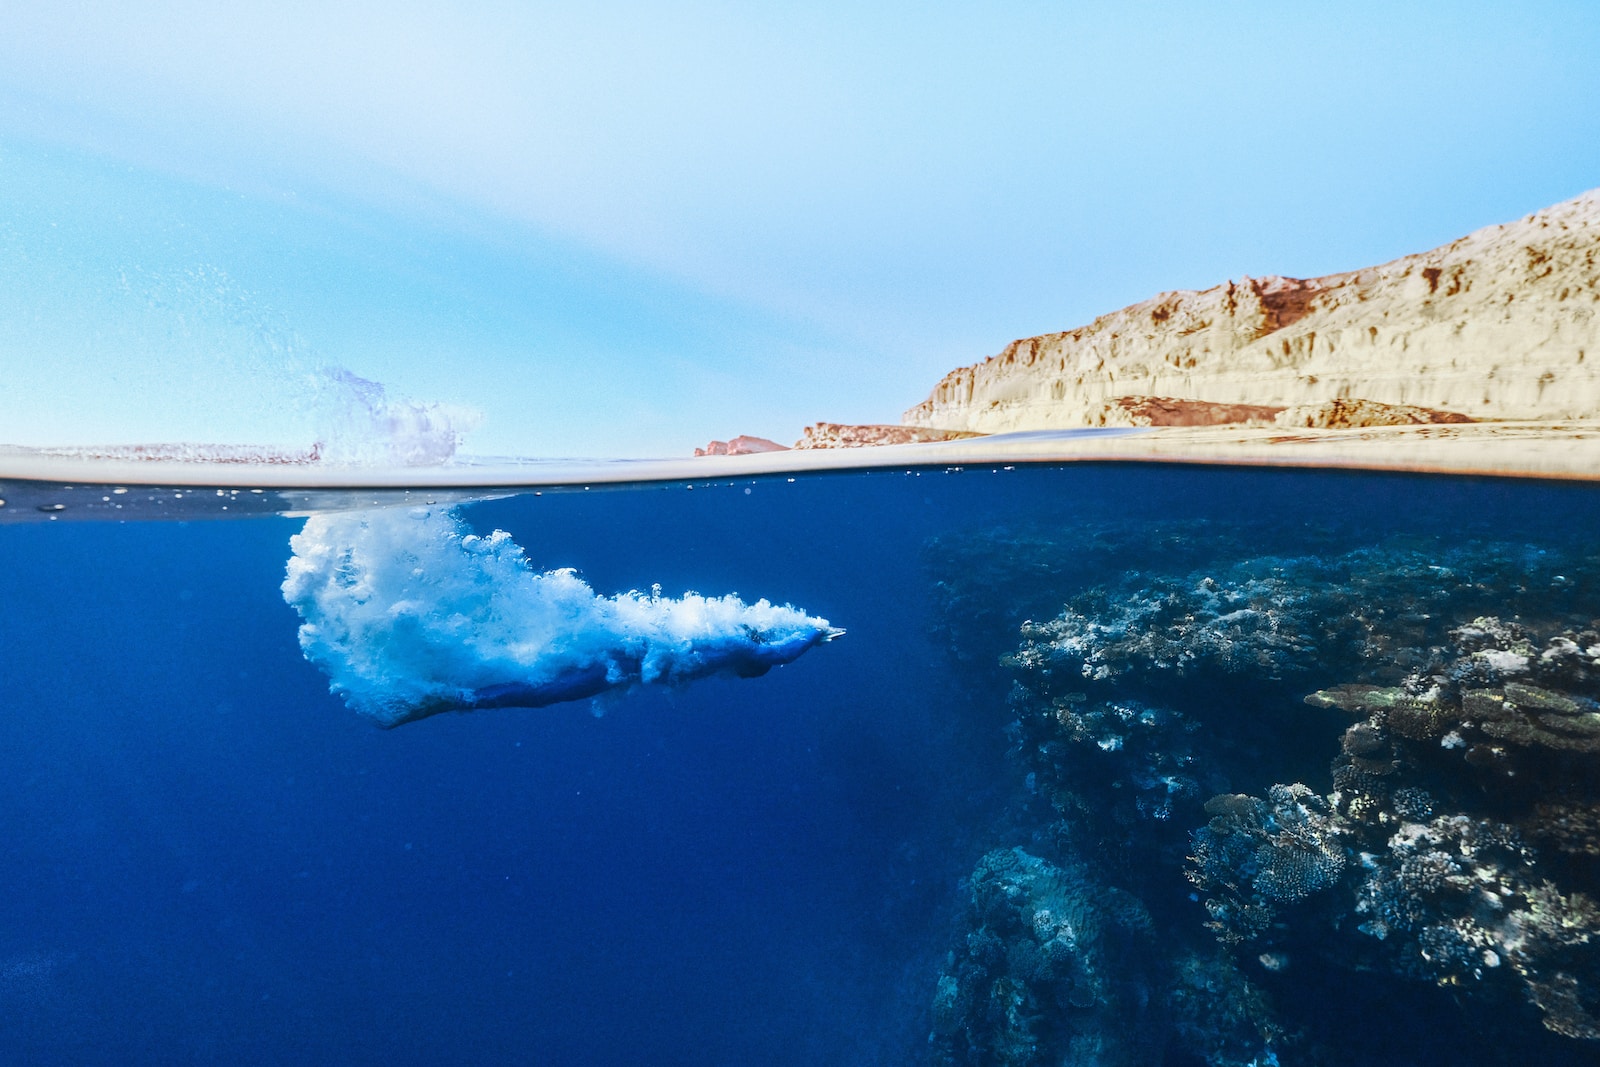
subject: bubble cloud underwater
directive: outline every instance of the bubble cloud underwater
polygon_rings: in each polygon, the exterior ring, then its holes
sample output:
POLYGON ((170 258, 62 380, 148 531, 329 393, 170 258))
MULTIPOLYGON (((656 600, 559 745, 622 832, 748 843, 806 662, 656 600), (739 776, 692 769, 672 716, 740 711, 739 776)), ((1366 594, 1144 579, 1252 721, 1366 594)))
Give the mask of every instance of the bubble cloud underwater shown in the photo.
POLYGON ((470 533, 451 508, 428 507, 314 515, 294 538, 282 595, 303 619, 298 639, 306 657, 330 676, 330 688, 352 708, 388 728, 438 713, 501 707, 537 707, 643 684, 675 684, 721 672, 753 678, 844 632, 791 606, 688 593, 677 599, 633 591, 601 597, 570 568, 537 573, 508 533, 497 530, 485 537, 470 533))

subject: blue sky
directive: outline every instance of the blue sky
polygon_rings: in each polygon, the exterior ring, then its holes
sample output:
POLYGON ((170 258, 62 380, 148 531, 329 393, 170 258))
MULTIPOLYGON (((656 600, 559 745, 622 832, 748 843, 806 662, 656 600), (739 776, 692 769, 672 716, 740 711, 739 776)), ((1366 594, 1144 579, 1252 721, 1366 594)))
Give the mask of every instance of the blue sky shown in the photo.
POLYGON ((1294 5, 1216 1, 1190 4, 509 4, 44 4, 0 9, 0 441, 307 440, 319 431, 307 384, 320 366, 342 366, 399 394, 477 409, 470 451, 551 455, 682 454, 698 442, 745 432, 792 440, 807 421, 894 421, 949 369, 988 356, 1016 337, 1072 326, 1165 289, 1205 287, 1239 275, 1332 273, 1419 251, 1600 184, 1600 4, 1575 2, 1294 5))

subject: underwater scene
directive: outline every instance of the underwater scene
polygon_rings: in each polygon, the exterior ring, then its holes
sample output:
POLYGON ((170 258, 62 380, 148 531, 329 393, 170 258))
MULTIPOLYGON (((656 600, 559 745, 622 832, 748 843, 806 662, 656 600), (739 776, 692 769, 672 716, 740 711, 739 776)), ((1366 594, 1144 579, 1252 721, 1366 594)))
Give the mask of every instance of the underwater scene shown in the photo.
MULTIPOLYGON (((321 493, 315 501, 126 521, 51 501, 50 488, 0 482, 0 879, 0 1062, 26 1064, 1172 1065, 1176 1066, 1600 1063, 1600 489, 1584 483, 1320 470, 1082 463, 856 471, 442 497, 321 493)), ((61 499, 113 502, 120 487, 77 487, 61 499)))

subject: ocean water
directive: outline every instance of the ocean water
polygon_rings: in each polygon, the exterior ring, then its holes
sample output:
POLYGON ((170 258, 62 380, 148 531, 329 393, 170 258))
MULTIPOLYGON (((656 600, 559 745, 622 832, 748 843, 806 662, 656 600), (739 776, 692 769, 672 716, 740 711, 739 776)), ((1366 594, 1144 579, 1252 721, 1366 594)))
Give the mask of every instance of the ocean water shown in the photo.
MULTIPOLYGON (((804 475, 532 494, 341 519, 389 534, 373 551, 400 574, 410 609, 358 595, 366 622, 308 659, 283 583, 306 519, 278 515, 135 522, 0 519, 0 871, 0 1062, 34 1064, 1352 1064, 1600 1062, 1600 544, 1600 492, 1589 485, 1320 471, 1083 464, 804 475), (655 677, 641 639, 602 600, 659 586, 659 606, 691 592, 785 605, 847 632, 762 671, 687 651, 655 677), (386 729, 373 709, 422 706, 415 677, 483 692, 534 607, 504 608, 500 588, 570 567, 592 593, 545 617, 515 681, 548 703, 433 715, 386 729), (564 702, 548 687, 598 657, 613 665, 608 684, 564 702), (490 568, 460 538, 499 530, 530 564, 490 568), (459 522, 444 549, 406 548, 406 530, 459 522), (443 627, 424 640, 383 619, 407 614, 443 627)), ((724 628, 759 645, 767 639, 742 615, 724 628)))

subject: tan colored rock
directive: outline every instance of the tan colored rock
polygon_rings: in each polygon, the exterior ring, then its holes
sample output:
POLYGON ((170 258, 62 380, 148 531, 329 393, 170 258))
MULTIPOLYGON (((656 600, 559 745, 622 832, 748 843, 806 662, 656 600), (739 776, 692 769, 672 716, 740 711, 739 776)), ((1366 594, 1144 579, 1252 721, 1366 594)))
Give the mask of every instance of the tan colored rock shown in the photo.
POLYGON ((695 448, 694 456, 742 455, 779 451, 786 451, 789 447, 769 439, 748 435, 739 435, 727 441, 712 441, 704 448, 695 448))
POLYGON ((1221 403, 1165 397, 1123 396, 1103 403, 1098 411, 1090 413, 1087 425, 1099 427, 1253 425, 1270 425, 1283 409, 1279 407, 1221 403))
POLYGON ((821 422, 805 428, 802 438, 793 447, 800 449, 854 448, 896 444, 927 443, 968 438, 982 435, 970 431, 933 429, 929 428, 886 424, 852 425, 821 422))
POLYGON ((1338 399, 1319 404, 1299 405, 1279 411, 1273 420, 1274 425, 1299 428, 1339 429, 1390 426, 1468 423, 1474 420, 1459 413, 1406 405, 1384 404, 1362 399, 1338 399))
POLYGON ((1364 270, 1312 279, 1248 278, 1206 290, 1165 293, 1074 330, 1015 341, 994 358, 947 374, 927 400, 904 414, 906 424, 985 432, 1103 425, 1107 405, 1128 398, 1172 398, 1226 405, 1296 408, 1344 399, 1454 412, 1478 419, 1556 419, 1594 416, 1600 405, 1600 189, 1510 223, 1488 227, 1443 247, 1364 270))

